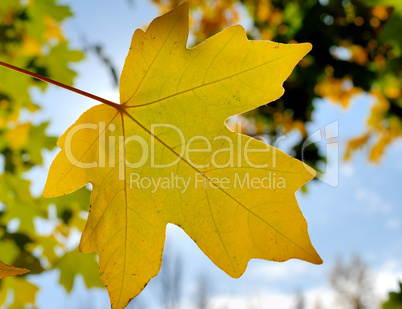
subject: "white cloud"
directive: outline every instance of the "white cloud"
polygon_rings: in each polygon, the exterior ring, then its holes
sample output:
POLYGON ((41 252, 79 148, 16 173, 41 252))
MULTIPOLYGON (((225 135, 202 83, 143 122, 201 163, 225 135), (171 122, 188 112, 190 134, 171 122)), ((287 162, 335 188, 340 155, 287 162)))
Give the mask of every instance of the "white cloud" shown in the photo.
POLYGON ((402 280, 402 265, 399 261, 393 260, 389 260, 380 268, 374 271, 375 284, 374 289, 377 296, 382 300, 388 299, 388 293, 391 291, 399 291, 399 286, 398 282, 402 280))
POLYGON ((214 298, 211 302, 212 308, 242 309, 249 308, 266 308, 277 309, 290 308, 292 302, 292 298, 287 295, 283 294, 270 294, 266 295, 256 295, 247 297, 224 297, 214 298))
POLYGON ((401 225, 400 219, 398 218, 393 218, 389 219, 386 223, 386 227, 391 230, 396 230, 400 229, 401 225))
POLYGON ((340 168, 340 169, 342 176, 349 177, 351 177, 355 175, 355 168, 353 164, 349 163, 343 163, 340 168))
POLYGON ((372 215, 378 215, 376 214, 384 215, 388 215, 392 213, 393 209, 392 205, 389 202, 385 201, 383 197, 375 191, 371 190, 362 187, 357 189, 355 196, 359 204, 359 208, 363 207, 367 214, 372 215))
MULTIPOLYGON (((258 291, 244 295, 231 296, 229 295, 223 295, 211 298, 209 301, 209 307, 217 309, 250 309, 254 308, 263 309, 279 309, 294 308, 296 301, 296 294, 276 293, 269 293, 258 291)), ((317 288, 319 289, 310 290, 304 293, 303 293, 306 309, 314 309, 317 303, 321 304, 322 308, 329 308, 334 309, 334 298, 332 292, 325 288, 317 288)), ((186 303, 184 307, 194 309, 195 307, 193 303, 186 303)))
MULTIPOLYGON (((290 309, 294 308, 296 299, 296 291, 292 293, 288 293, 278 290, 275 292, 266 290, 261 280, 261 287, 245 292, 240 295, 217 295, 210 300, 211 308, 222 309, 246 309, 250 308, 267 309, 290 309)), ((389 291, 399 291, 398 281, 402 279, 402 264, 395 260, 389 260, 381 266, 376 269, 371 270, 373 285, 373 293, 377 302, 372 304, 371 308, 378 308, 378 305, 388 298, 389 291)), ((276 264, 262 265, 253 269, 251 275, 254 281, 264 276, 269 276, 273 281, 285 278, 290 278, 299 275, 308 275, 309 269, 307 264, 297 263, 289 264, 285 263, 283 264, 276 264)), ((306 309, 314 309, 318 302, 322 308, 330 309, 344 309, 336 304, 336 296, 329 286, 319 286, 299 291, 303 293, 306 309)), ((194 308, 194 304, 185 307, 188 308, 194 308)))

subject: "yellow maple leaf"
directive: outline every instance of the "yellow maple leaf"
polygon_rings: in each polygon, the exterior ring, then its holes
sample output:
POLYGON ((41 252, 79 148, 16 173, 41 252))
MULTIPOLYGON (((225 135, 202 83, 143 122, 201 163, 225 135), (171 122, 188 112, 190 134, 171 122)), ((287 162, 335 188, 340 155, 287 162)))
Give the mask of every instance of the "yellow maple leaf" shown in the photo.
POLYGON ((22 123, 24 124, 19 124, 15 126, 15 127, 8 131, 4 134, 4 140, 6 140, 9 144, 12 149, 17 149, 22 147, 25 146, 29 138, 29 131, 32 127, 31 123, 22 123))
POLYGON ((232 277, 240 277, 252 258, 280 261, 296 258, 318 264, 323 262, 311 244, 307 231, 307 224, 297 204, 295 193, 303 184, 314 177, 315 172, 303 163, 270 146, 244 135, 233 133, 223 124, 228 117, 257 107, 280 97, 283 93, 282 84, 297 63, 311 48, 310 44, 282 44, 266 41, 248 41, 242 26, 232 26, 192 49, 186 49, 188 30, 188 4, 184 4, 171 12, 154 20, 146 32, 138 29, 134 34, 121 78, 120 91, 120 104, 98 105, 85 112, 61 137, 58 144, 62 149, 51 165, 43 196, 51 197, 71 193, 89 182, 93 184, 90 214, 81 239, 80 250, 85 253, 98 252, 101 278, 106 285, 113 308, 124 308, 131 299, 139 294, 152 277, 156 276, 160 268, 167 224, 172 223, 181 227, 214 263, 232 277))
POLYGON ((29 270, 20 268, 13 267, 6 264, 0 261, 0 279, 4 279, 2 278, 13 276, 25 274, 29 272, 29 270))
POLYGON ((17 309, 24 308, 32 308, 35 303, 36 295, 39 290, 39 288, 33 284, 25 280, 25 278, 12 277, 3 279, 1 283, 2 287, 0 290, 0 304, 1 308, 17 309))

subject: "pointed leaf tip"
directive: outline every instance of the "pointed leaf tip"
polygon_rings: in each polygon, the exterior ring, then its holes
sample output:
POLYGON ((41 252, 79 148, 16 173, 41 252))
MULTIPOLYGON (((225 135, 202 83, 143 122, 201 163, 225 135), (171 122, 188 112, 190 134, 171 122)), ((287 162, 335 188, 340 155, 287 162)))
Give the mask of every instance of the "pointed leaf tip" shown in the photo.
POLYGON ((11 266, 8 265, 0 261, 0 279, 2 279, 6 277, 8 277, 26 274, 26 273, 30 273, 28 269, 18 268, 11 266))

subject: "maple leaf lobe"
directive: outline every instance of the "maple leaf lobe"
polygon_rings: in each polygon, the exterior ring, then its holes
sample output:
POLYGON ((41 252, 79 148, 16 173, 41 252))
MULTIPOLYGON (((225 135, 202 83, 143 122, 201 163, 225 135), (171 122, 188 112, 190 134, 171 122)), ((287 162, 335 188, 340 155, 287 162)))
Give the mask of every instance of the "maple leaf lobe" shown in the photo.
POLYGON ((2 279, 8 277, 26 274, 26 273, 30 273, 28 269, 18 268, 11 266, 8 265, 0 261, 0 279, 2 279))

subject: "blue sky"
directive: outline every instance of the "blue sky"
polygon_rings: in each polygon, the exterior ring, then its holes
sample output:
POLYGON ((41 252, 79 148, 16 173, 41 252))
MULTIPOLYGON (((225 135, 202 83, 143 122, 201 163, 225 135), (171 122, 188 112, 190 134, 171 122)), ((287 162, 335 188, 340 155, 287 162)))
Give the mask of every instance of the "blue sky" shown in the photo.
MULTIPOLYGON (((307 128, 310 134, 334 122, 338 129, 339 152, 333 147, 326 148, 325 141, 318 143, 324 152, 328 150, 329 164, 327 168, 331 171, 328 180, 339 185, 333 186, 320 182, 311 183, 307 194, 298 193, 298 201, 309 225, 309 231, 313 244, 325 262, 319 266, 296 260, 280 263, 252 260, 245 274, 239 279, 232 279, 215 266, 179 228, 169 225, 167 241, 170 255, 180 254, 184 265, 184 301, 190 301, 195 292, 195 279, 202 273, 207 275, 212 285, 212 294, 215 304, 228 304, 229 308, 246 308, 245 299, 264 308, 287 308, 291 303, 295 291, 302 291, 306 294, 309 308, 314 304, 314 300, 319 297, 322 303, 331 309, 331 294, 328 288, 327 277, 335 258, 340 255, 347 259, 354 253, 358 253, 371 269, 376 294, 381 298, 385 297, 387 289, 397 289, 397 279, 402 280, 402 217, 400 176, 402 172, 402 143, 398 142, 388 149, 380 164, 376 165, 367 162, 366 153, 359 153, 349 162, 342 161, 346 141, 362 132, 371 102, 368 96, 360 96, 355 99, 350 109, 345 111, 322 100, 317 100, 313 123, 307 128)), ((65 31, 74 46, 81 47, 79 38, 82 32, 90 42, 102 44, 116 67, 121 72, 134 29, 147 25, 158 13, 156 8, 149 5, 148 1, 134 1, 130 6, 127 1, 72 0, 63 2, 70 5, 76 16, 66 24, 65 31)), ((78 118, 80 114, 97 103, 88 99, 50 85, 45 94, 33 90, 34 97, 44 107, 40 114, 35 116, 34 121, 50 120, 49 134, 59 136, 78 118)), ((57 286, 58 274, 56 270, 36 281, 43 286, 38 299, 40 308, 55 308, 55 304, 64 303, 66 308, 78 307, 79 301, 90 302, 96 308, 109 308, 108 298, 104 291, 97 289, 87 291, 79 279, 71 295, 67 295, 61 287, 57 286)), ((74 66, 79 73, 75 86, 96 95, 117 101, 118 93, 104 65, 91 53, 84 61, 74 66)), ((33 192, 41 195, 49 166, 56 152, 46 154, 46 164, 29 175, 33 182, 33 192)), ((151 300, 158 294, 158 282, 155 278, 140 297, 152 308, 157 308, 158 303, 151 300)))

